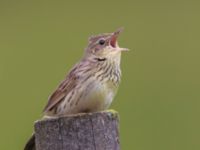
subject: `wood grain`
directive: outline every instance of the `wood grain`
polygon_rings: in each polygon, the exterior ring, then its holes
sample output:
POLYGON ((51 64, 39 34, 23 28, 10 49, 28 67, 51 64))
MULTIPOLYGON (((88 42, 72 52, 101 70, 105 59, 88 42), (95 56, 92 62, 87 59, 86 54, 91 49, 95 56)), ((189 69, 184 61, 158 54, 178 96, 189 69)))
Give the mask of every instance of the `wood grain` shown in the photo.
POLYGON ((41 120, 36 122, 35 125, 36 146, 36 150, 120 150, 119 139, 119 132, 118 128, 119 118, 117 113, 113 111, 105 111, 103 112, 80 114, 51 119, 41 120))

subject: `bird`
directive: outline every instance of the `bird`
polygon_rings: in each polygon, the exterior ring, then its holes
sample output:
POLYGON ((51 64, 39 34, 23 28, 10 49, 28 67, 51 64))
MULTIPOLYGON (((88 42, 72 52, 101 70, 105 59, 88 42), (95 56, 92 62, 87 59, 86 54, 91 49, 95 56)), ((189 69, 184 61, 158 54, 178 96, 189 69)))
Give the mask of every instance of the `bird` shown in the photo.
MULTIPOLYGON (((110 33, 105 33, 92 36, 89 37, 87 46, 85 49, 83 57, 74 66, 69 72, 65 78, 58 86, 54 92, 49 96, 48 102, 43 111, 44 118, 58 117, 68 115, 82 113, 88 113, 102 111, 108 109, 112 102, 118 90, 119 85, 121 78, 121 69, 120 65, 121 59, 121 53, 124 51, 128 51, 128 49, 119 47, 118 42, 118 38, 124 28, 120 28, 115 31, 110 33)), ((35 135, 33 134, 26 144, 24 150, 35 150, 35 135)))

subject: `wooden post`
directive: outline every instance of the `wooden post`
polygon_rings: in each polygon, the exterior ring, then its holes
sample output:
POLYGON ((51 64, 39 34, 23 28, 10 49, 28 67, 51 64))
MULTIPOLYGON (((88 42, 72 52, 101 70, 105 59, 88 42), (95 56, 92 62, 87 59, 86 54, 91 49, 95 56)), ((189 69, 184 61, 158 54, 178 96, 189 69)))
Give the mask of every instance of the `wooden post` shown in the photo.
POLYGON ((113 111, 103 111, 105 112, 90 113, 84 114, 80 114, 69 116, 52 119, 41 120, 36 122, 35 125, 36 146, 36 150, 120 150, 119 142, 118 125, 119 120, 117 112, 113 111))

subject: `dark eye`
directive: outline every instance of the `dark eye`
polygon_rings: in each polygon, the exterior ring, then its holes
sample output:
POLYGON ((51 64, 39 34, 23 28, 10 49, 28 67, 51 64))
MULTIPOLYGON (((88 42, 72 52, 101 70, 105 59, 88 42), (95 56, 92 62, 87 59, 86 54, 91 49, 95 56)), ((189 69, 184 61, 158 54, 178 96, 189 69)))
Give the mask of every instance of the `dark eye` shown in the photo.
POLYGON ((99 44, 102 45, 106 44, 105 43, 105 41, 106 40, 103 39, 99 40, 99 44))

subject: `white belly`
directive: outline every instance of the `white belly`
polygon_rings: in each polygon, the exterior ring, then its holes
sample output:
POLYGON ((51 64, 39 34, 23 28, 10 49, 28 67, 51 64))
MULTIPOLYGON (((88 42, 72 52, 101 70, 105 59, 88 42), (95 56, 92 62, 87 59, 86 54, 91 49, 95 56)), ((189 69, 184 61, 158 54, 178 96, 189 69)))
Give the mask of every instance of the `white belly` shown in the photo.
POLYGON ((104 110, 108 108, 110 106, 113 99, 116 94, 118 88, 111 83, 109 83, 103 84, 97 81, 89 84, 88 84, 87 88, 84 88, 84 86, 80 92, 82 95, 78 101, 79 101, 77 105, 75 106, 70 106, 66 109, 66 113, 64 114, 70 114, 84 112, 94 112, 104 110))
POLYGON ((118 86, 115 85, 111 82, 106 82, 103 83, 97 80, 91 80, 94 82, 89 81, 83 85, 74 93, 72 97, 71 98, 71 94, 73 93, 70 93, 66 96, 64 101, 59 106, 57 114, 61 115, 65 115, 78 113, 87 112, 92 112, 101 111, 106 109, 110 106, 115 95, 116 95, 117 89, 118 86), (70 99, 71 101, 68 100, 70 99))

